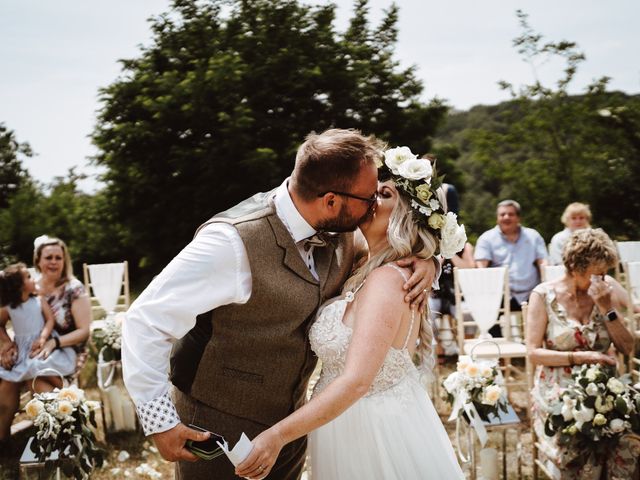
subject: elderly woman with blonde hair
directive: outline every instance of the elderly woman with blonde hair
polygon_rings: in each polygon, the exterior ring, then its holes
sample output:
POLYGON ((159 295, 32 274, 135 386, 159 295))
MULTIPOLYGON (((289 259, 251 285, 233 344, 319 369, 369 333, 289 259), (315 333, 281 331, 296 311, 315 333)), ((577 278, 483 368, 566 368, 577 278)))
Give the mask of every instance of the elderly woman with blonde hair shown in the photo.
POLYGON ((579 202, 575 202, 568 205, 565 209, 561 217, 561 222, 566 226, 563 230, 555 234, 552 238, 549 247, 549 261, 551 265, 562 265, 562 255, 563 249, 573 232, 577 230, 590 227, 592 216, 589 205, 579 202))
POLYGON ((532 410, 533 426, 541 444, 540 452, 559 479, 601 479, 599 471, 607 470, 608 478, 632 478, 640 451, 640 439, 636 436, 624 436, 605 467, 593 464, 579 465, 571 464, 580 452, 558 444, 555 437, 545 436, 544 425, 547 417, 569 383, 573 366, 587 364, 616 365, 616 359, 608 352, 612 343, 621 353, 628 354, 632 351, 634 338, 626 326, 622 314, 628 304, 627 293, 618 282, 606 274, 617 262, 616 246, 602 229, 586 228, 573 233, 564 249, 563 260, 566 272, 563 277, 538 285, 532 292, 527 322, 527 349, 530 360, 536 365, 532 395, 532 410))

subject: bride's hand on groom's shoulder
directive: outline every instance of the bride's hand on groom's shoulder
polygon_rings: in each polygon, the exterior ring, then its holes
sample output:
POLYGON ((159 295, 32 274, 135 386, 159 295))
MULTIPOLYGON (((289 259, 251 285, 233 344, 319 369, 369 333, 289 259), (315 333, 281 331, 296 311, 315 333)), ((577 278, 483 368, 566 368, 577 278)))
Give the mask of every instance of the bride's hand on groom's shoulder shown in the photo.
POLYGON ((284 445, 284 442, 276 427, 271 427, 260 434, 252 440, 253 448, 247 458, 240 464, 236 468, 235 472, 238 476, 254 480, 258 480, 267 477, 276 461, 280 452, 284 445))
POLYGON ((407 293, 405 297, 405 302, 410 302, 412 307, 416 307, 421 312, 423 312, 427 303, 429 293, 435 280, 439 270, 439 262, 434 257, 426 259, 420 258, 416 256, 410 256, 396 261, 398 266, 412 269, 412 274, 408 280, 404 285, 404 289, 407 293))
POLYGON ((209 437, 209 433, 200 432, 188 427, 181 423, 164 432, 153 434, 152 437, 159 452, 164 459, 172 462, 179 461, 187 461, 194 462, 198 460, 198 457, 185 448, 185 444, 187 440, 200 441, 204 441, 209 437))

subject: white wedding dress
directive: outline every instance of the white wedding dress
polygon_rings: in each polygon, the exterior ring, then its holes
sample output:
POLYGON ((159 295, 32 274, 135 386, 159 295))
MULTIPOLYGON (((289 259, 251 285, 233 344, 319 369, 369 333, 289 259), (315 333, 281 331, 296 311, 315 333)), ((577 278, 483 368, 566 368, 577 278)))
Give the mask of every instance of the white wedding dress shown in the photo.
MULTIPOLYGON (((309 434, 309 456, 312 480, 421 480, 430 479, 445 480, 464 479, 449 438, 437 413, 426 391, 419 380, 419 374, 411 359, 407 346, 413 321, 402 349, 390 348, 382 366, 370 388, 369 392, 337 418, 309 434)), ((310 331, 311 347, 322 362, 321 375, 312 395, 318 395, 328 384, 342 373, 353 329, 343 323, 343 316, 349 301, 340 297, 322 309, 310 331)), ((394 265, 387 264, 397 269, 404 276, 404 272, 394 265)))

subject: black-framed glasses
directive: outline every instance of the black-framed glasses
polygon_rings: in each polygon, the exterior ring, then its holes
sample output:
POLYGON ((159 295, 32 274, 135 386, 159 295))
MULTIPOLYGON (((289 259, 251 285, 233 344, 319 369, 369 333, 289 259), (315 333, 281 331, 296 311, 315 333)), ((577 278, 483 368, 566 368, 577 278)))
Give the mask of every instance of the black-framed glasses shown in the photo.
POLYGON ((318 197, 322 197, 328 193, 332 193, 337 195, 341 195, 347 197, 353 198, 358 200, 363 201, 368 203, 370 207, 376 203, 378 199, 378 191, 375 192, 372 197, 363 197, 352 194, 347 192, 335 191, 331 190, 323 193, 318 194, 318 197))

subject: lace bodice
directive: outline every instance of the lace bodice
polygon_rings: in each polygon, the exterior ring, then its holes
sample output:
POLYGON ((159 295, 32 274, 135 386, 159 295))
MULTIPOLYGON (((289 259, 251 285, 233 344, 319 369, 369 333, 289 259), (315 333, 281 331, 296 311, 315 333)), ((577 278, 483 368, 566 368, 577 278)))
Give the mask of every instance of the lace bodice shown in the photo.
MULTIPOLYGON (((336 300, 323 308, 311 328, 309 336, 312 349, 322 362, 322 370, 320 378, 314 389, 314 394, 318 394, 323 389, 344 371, 347 352, 353 332, 351 328, 343 323, 343 317, 348 303, 354 298, 347 291, 347 296, 336 300)), ((410 326, 403 348, 399 349, 391 347, 387 353, 385 359, 366 396, 370 396, 388 390, 409 375, 417 374, 417 370, 412 361, 407 345, 411 330, 410 326)))

